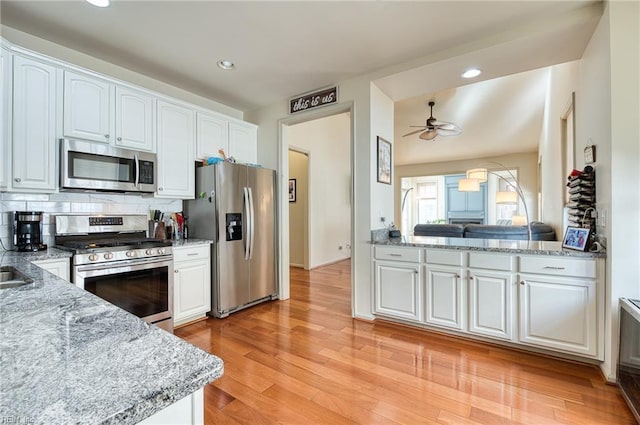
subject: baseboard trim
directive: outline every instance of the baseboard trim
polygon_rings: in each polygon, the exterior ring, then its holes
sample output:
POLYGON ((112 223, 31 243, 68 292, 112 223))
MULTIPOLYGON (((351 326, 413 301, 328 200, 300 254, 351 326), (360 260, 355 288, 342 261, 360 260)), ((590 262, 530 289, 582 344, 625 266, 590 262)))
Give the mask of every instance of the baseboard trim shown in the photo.
POLYGON ((327 262, 321 264, 315 265, 308 270, 314 270, 314 269, 330 265, 342 262, 351 259, 350 255, 349 257, 338 259, 327 262))

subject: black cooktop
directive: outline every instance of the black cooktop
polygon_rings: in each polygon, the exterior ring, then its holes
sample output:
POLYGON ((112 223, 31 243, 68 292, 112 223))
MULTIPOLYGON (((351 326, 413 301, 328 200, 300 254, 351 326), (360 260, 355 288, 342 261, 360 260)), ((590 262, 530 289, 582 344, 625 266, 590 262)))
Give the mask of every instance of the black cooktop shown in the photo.
POLYGON ((144 237, 145 236, 133 236, 129 234, 114 234, 110 235, 92 235, 56 237, 56 247, 67 250, 78 252, 98 251, 111 249, 124 250, 156 247, 171 246, 172 242, 169 240, 162 240, 144 237))

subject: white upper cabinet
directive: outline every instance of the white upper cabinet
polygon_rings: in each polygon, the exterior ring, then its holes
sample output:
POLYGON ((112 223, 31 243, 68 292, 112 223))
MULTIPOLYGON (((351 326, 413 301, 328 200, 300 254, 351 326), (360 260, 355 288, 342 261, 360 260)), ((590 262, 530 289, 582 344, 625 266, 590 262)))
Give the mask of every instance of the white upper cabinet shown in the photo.
POLYGON ((12 57, 10 53, 4 49, 0 49, 0 190, 6 189, 8 185, 10 160, 11 154, 10 148, 11 138, 11 118, 10 109, 11 111, 12 87, 11 82, 12 68, 11 61, 12 57))
POLYGON ((119 147, 138 150, 154 152, 154 97, 139 91, 119 86, 115 87, 115 145, 119 147))
POLYGON ((238 162, 251 163, 257 163, 257 126, 250 123, 231 121, 229 123, 229 151, 227 152, 227 156, 233 156, 238 162))
POLYGON ((195 190, 195 165, 194 161, 195 155, 195 111, 166 101, 159 100, 157 105, 158 127, 158 187, 156 196, 160 197, 186 199, 193 199, 195 190))
POLYGON ((56 107, 56 94, 57 68, 47 64, 15 54, 13 62, 13 88, 14 92, 13 101, 12 179, 11 184, 13 190, 52 191, 56 189, 56 107))
POLYGON ((112 91, 113 85, 101 79, 65 71, 64 84, 64 120, 63 129, 65 137, 84 139, 99 142, 109 143, 113 133, 112 122, 112 91))
POLYGON ((196 159, 204 159, 210 157, 216 157, 220 156, 218 150, 223 149, 226 155, 230 155, 229 150, 229 143, 228 120, 224 117, 207 113, 197 112, 197 140, 196 159))

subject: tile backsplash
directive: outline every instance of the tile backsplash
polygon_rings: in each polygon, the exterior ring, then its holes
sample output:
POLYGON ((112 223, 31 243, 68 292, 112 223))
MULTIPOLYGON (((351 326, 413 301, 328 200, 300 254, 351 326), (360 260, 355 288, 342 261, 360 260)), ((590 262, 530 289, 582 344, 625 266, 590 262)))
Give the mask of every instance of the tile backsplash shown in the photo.
POLYGON ((159 199, 137 195, 103 194, 97 193, 65 193, 43 194, 9 193, 0 193, 0 238, 4 246, 8 249, 12 246, 13 224, 13 211, 43 211, 43 223, 44 243, 51 246, 54 244, 55 226, 55 214, 88 214, 92 213, 119 214, 143 214, 148 215, 150 209, 156 209, 166 212, 182 211, 182 200, 159 199))

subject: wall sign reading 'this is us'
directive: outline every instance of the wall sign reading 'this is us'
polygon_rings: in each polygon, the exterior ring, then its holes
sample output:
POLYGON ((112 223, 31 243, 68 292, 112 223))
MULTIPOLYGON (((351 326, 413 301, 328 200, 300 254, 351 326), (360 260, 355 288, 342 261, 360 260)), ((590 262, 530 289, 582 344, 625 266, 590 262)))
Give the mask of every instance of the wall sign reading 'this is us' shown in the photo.
POLYGON ((301 95, 290 100, 290 114, 296 113, 322 106, 325 106, 330 104, 337 103, 337 87, 330 87, 332 88, 323 89, 312 93, 301 95))

